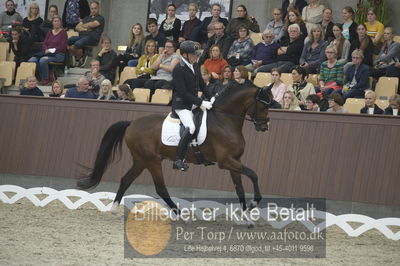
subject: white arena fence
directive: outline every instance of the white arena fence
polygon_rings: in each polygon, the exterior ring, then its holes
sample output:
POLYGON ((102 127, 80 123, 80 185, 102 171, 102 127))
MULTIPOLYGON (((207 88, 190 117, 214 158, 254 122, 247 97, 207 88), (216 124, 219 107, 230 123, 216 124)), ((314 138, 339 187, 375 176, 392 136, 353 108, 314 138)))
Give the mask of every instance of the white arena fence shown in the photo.
MULTIPOLYGON (((15 185, 0 185, 0 200, 5 203, 14 204, 19 200, 25 198, 29 200, 36 206, 44 207, 53 201, 57 200, 64 204, 69 209, 76 209, 87 203, 91 203, 100 211, 110 211, 116 194, 109 192, 102 192, 90 193, 82 190, 70 189, 60 191, 46 187, 39 187, 26 189, 15 185), (76 197, 80 199, 73 202, 67 197, 76 197), (110 203, 104 204, 101 200, 110 200, 110 203), (15 193, 11 197, 7 197, 6 193, 15 193), (41 200, 36 196, 45 197, 41 200)), ((386 238, 394 240, 400 240, 400 231, 394 233, 389 227, 391 226, 400 227, 400 218, 387 218, 375 219, 364 215, 352 214, 335 215, 328 212, 314 211, 315 218, 325 220, 316 225, 310 221, 301 221, 310 232, 314 232, 317 227, 319 231, 324 230, 329 227, 335 225, 341 228, 348 236, 357 237, 370 230, 375 229, 381 232, 386 238), (360 223, 361 225, 354 230, 350 224, 351 222, 360 223)), ((177 198, 172 199, 183 207, 189 207, 193 204, 199 209, 207 207, 210 208, 220 207, 221 211, 226 205, 212 201, 202 201, 191 202, 177 198)), ((278 221, 270 221, 263 217, 273 228, 282 228, 293 222, 292 220, 278 221)), ((162 200, 145 195, 136 195, 125 196, 124 198, 135 199, 146 199, 163 203, 162 200)), ((133 203, 129 200, 126 207, 134 207, 128 205, 133 203)), ((194 214, 201 219, 201 215, 194 214)), ((262 209, 260 213, 266 213, 262 209)), ((122 204, 125 204, 123 199, 122 204)))

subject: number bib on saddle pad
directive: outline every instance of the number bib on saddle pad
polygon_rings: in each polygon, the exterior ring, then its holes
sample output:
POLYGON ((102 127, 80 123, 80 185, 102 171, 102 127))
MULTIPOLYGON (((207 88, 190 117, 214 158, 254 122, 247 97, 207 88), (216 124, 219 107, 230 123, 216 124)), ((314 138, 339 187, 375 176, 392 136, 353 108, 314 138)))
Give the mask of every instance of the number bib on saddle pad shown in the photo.
MULTIPOLYGON (((180 132, 181 124, 180 119, 172 118, 170 112, 165 119, 162 126, 161 139, 163 144, 167 146, 178 146, 180 139, 180 132)), ((207 119, 207 111, 204 111, 202 118, 201 124, 197 138, 197 142, 195 137, 190 144, 191 146, 196 145, 201 145, 205 141, 207 133, 207 127, 206 123, 207 119)))

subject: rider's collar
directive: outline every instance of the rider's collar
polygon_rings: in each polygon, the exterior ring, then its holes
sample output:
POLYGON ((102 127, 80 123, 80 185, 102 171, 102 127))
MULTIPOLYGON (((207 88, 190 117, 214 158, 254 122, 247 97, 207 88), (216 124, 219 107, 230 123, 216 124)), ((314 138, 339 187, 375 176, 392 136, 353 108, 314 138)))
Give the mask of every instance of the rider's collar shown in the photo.
POLYGON ((193 72, 194 74, 194 71, 193 64, 191 64, 183 57, 181 57, 182 60, 184 64, 186 64, 193 72))

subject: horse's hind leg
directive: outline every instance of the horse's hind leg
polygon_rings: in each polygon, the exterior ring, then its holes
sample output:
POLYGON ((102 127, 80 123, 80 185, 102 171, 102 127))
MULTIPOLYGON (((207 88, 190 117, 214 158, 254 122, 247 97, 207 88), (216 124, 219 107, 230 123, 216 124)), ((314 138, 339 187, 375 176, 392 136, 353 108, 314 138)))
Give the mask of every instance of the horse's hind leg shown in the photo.
POLYGON ((122 178, 120 182, 120 185, 116 196, 114 200, 114 203, 111 210, 115 210, 120 203, 124 194, 128 188, 137 177, 141 174, 144 169, 144 167, 140 164, 138 162, 134 162, 133 165, 128 171, 122 178))
POLYGON ((241 174, 231 170, 230 172, 232 181, 234 182, 236 192, 243 210, 246 210, 245 193, 242 182, 241 178, 241 174))

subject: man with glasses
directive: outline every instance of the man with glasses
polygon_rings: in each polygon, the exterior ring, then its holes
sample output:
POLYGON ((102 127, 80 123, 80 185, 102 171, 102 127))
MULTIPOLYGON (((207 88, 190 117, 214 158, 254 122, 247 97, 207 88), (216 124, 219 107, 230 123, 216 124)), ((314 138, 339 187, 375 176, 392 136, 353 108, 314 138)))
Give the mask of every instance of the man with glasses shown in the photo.
POLYGON ((214 24, 214 33, 211 38, 207 41, 207 44, 204 50, 199 62, 200 64, 204 63, 205 60, 209 58, 209 53, 211 46, 215 45, 215 44, 219 46, 221 51, 222 57, 226 60, 230 48, 234 40, 227 34, 225 32, 225 27, 223 23, 219 22, 215 23, 214 24))
POLYGON ((188 7, 189 20, 185 21, 181 30, 179 40, 178 38, 179 43, 181 43, 186 40, 191 40, 197 42, 201 41, 200 40, 200 35, 199 37, 200 32, 201 22, 196 16, 197 12, 198 12, 198 8, 197 4, 193 3, 190 3, 188 7))
POLYGON ((156 47, 158 47, 158 53, 161 54, 163 53, 165 44, 167 40, 165 35, 159 31, 157 23, 157 20, 154 18, 149 18, 147 21, 147 27, 148 31, 150 34, 146 36, 145 40, 145 44, 148 40, 154 40, 156 43, 156 47))
POLYGON ((11 29, 11 27, 20 25, 22 23, 23 19, 19 13, 15 11, 15 5, 13 1, 9 0, 5 2, 6 9, 7 10, 1 13, 0 14, 0 27, 1 33, 0 31, 0 36, 1 38, 3 34, 7 36, 5 37, 10 37, 9 33, 8 33, 11 29))
POLYGON ((252 57, 251 59, 252 63, 245 66, 250 72, 252 72, 256 69, 262 65, 266 65, 272 63, 276 61, 276 51, 278 47, 277 43, 273 41, 274 36, 272 31, 268 29, 264 31, 262 36, 263 42, 258 43, 254 48, 252 57))
POLYGON ((227 19, 220 16, 221 12, 221 5, 217 3, 214 3, 211 7, 211 12, 212 16, 208 17, 207 17, 203 20, 201 28, 202 40, 205 42, 213 36, 215 27, 214 24, 218 22, 222 23, 224 25, 224 29, 228 24, 228 20, 227 19))

